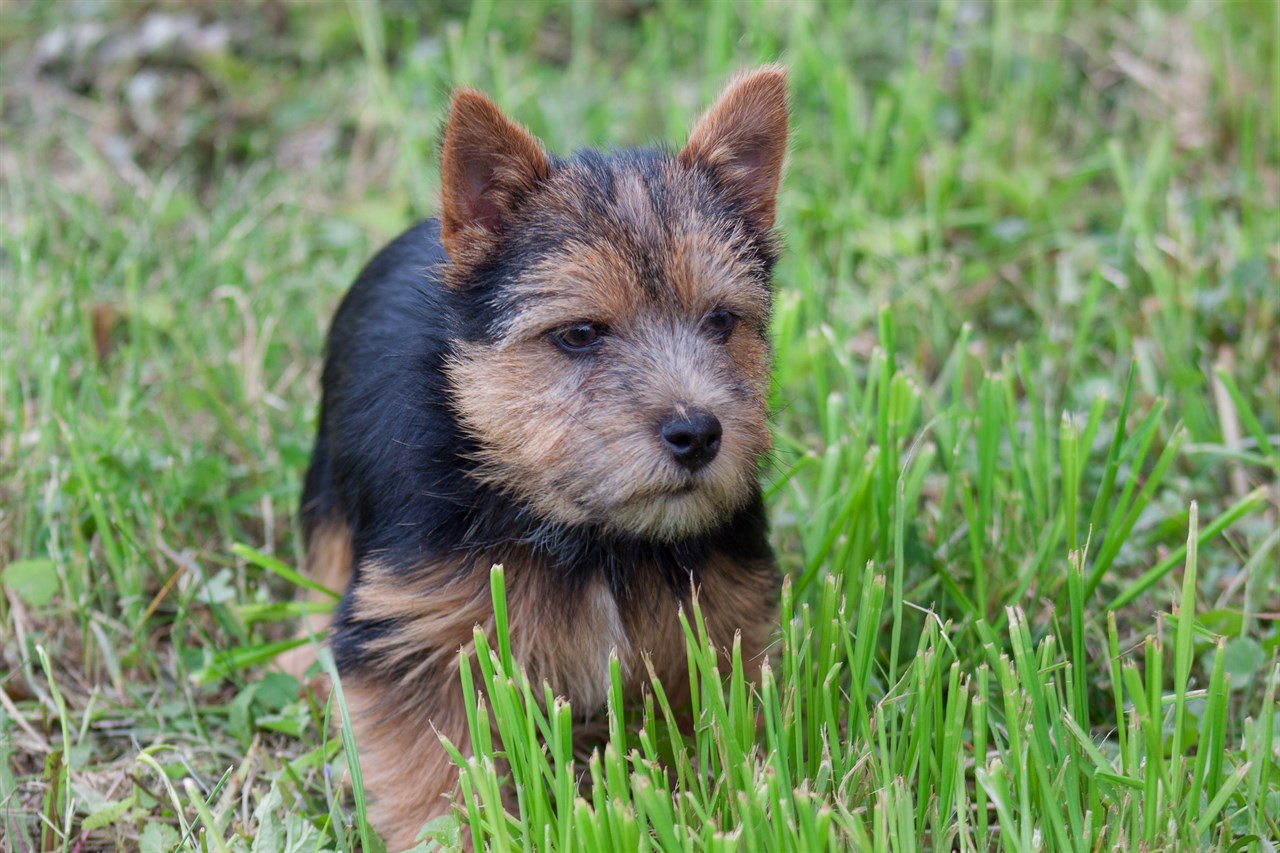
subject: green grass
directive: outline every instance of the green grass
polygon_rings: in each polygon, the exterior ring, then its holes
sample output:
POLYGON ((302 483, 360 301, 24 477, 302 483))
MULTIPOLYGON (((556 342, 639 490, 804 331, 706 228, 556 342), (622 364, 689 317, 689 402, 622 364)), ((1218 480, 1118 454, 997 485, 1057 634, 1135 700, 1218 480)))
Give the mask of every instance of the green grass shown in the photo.
POLYGON ((0 15, 0 826, 0 850, 373 850, 335 708, 262 665, 288 640, 301 543, 294 510, 312 435, 323 332, 342 291, 378 244, 435 207, 437 134, 452 85, 480 85, 555 148, 679 140, 732 69, 780 58, 791 67, 794 135, 779 213, 788 248, 778 270, 776 454, 767 473, 774 542, 787 575, 776 653, 758 688, 743 683, 739 662, 713 656, 695 611, 685 623, 697 725, 682 735, 659 686, 643 709, 609 704, 609 742, 587 762, 571 755, 572 711, 517 672, 500 632, 494 648, 478 636, 473 733, 458 815, 432 827, 446 846, 464 823, 491 850, 908 850, 1273 849, 1280 841, 1280 629, 1280 12, 1270 3, 659 3, 485 3, 410 14, 402 4, 296 5, 228 15, 233 47, 219 51, 81 49, 33 66, 40 36, 87 13, 120 43, 148 13, 135 5, 15 5, 0 15), (499 731, 520 809, 504 813, 487 720, 499 731))

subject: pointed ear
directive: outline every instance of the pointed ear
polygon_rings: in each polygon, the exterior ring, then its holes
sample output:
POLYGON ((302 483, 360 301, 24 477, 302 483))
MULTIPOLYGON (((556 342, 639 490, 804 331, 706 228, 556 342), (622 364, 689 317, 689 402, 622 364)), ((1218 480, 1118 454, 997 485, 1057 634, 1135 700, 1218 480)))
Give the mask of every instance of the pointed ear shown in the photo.
POLYGON ((548 160, 538 140, 523 127, 505 116, 489 98, 475 90, 459 89, 454 93, 443 137, 441 161, 442 196, 441 213, 441 236, 444 247, 454 263, 459 263, 500 232, 523 197, 548 175, 548 160))
POLYGON ((787 71, 782 65, 767 65, 739 76, 728 85, 711 108, 695 125, 678 159, 685 166, 698 166, 711 171, 728 190, 745 204, 749 214, 760 227, 768 230, 774 222, 775 202, 787 145, 788 110, 787 99, 787 71))

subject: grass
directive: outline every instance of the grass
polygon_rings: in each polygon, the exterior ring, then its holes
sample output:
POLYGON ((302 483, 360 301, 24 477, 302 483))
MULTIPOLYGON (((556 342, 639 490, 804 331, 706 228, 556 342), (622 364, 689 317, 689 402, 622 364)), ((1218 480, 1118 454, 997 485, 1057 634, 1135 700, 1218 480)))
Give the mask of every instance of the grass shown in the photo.
POLYGON ((127 4, 10 6, 0 20, 0 849, 375 850, 335 709, 264 666, 287 637, 301 541, 294 511, 311 438, 323 331, 342 291, 376 246, 435 205, 437 132, 451 85, 481 85, 555 148, 678 139, 732 68, 780 58, 791 67, 795 137, 779 213, 788 248, 778 271, 776 457, 767 475, 775 545, 787 574, 777 652, 758 689, 743 684, 739 662, 711 654, 696 610, 685 623, 697 727, 681 735, 659 685, 643 709, 609 703, 610 740, 586 763, 570 754, 571 710, 519 673, 502 638, 478 638, 473 731, 457 817, 431 827, 437 844, 456 844, 462 824, 488 849, 1274 850, 1280 842, 1279 660, 1280 568, 1280 14, 1272 3, 658 3, 455 5, 412 13, 399 4, 201 6, 166 47, 131 37, 154 11, 127 4), (488 720, 500 732, 520 808, 503 812, 488 720), (89 22, 106 35, 72 50, 40 35, 89 22))

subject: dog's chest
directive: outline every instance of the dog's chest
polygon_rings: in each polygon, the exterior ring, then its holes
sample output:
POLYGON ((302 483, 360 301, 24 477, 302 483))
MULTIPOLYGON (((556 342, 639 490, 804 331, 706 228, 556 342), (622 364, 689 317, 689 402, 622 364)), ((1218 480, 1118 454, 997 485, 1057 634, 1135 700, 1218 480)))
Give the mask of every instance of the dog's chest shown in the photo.
POLYGON ((559 602, 550 596, 529 595, 512 614, 513 621, 519 615, 523 624, 512 626, 514 649, 535 685, 547 681, 556 694, 568 699, 576 711, 588 712, 603 705, 608 691, 610 658, 616 648, 622 656, 628 645, 626 634, 616 603, 604 584, 590 584, 570 601, 559 602))
POLYGON ((519 632, 513 623, 513 644, 533 683, 549 682, 556 694, 568 699, 577 714, 590 716, 605 706, 609 689, 611 657, 618 656, 625 691, 633 696, 648 682, 650 665, 665 684, 680 684, 685 668, 678 598, 669 590, 652 590, 620 602, 603 580, 590 582, 570 603, 554 604, 543 598, 535 614, 530 604, 541 597, 531 595, 511 618, 523 617, 519 632))

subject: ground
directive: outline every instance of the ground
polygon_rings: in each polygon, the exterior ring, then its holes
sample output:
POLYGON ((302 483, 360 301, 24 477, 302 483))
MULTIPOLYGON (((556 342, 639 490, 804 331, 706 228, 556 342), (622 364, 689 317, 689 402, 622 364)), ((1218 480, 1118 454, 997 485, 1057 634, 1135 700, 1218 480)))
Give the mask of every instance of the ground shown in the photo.
POLYGON ((290 570, 301 565, 296 503, 313 429, 323 334, 342 291, 376 246, 436 206, 438 133, 453 85, 481 86, 555 149, 682 140, 690 121, 734 69, 777 59, 790 66, 794 136, 778 214, 787 247, 778 270, 776 450, 766 473, 774 543, 789 577, 776 652, 762 684, 750 689, 689 632, 698 727, 681 738, 661 700, 613 718, 609 746, 588 762, 567 754, 566 709, 537 703, 501 651, 480 660, 485 714, 503 731, 519 801, 506 816, 485 744, 465 766, 459 814, 432 827, 430 844, 454 845, 461 825, 490 849, 1275 849, 1280 840, 1280 753, 1275 735, 1280 562, 1280 9, 1274 2, 735 2, 475 3, 100 3, 7 3, 0 15, 0 850, 376 850, 331 704, 266 666, 297 615, 290 570))

